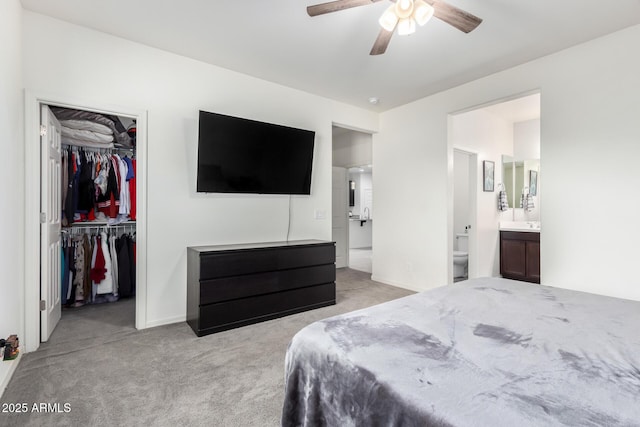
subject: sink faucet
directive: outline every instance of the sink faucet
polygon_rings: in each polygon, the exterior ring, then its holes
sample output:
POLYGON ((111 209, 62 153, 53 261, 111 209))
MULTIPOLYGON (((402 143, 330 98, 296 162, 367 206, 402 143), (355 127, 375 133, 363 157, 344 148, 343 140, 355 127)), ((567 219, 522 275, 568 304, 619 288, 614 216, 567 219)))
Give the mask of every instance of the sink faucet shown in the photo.
POLYGON ((369 219, 370 211, 369 213, 369 209, 370 208, 366 207, 364 209, 363 215, 364 219, 369 219))

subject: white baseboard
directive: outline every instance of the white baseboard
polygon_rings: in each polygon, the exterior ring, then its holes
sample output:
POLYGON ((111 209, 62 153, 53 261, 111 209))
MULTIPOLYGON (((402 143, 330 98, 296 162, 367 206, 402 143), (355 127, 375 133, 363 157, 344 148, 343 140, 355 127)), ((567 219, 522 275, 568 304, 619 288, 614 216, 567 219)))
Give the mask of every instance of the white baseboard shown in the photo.
POLYGON ((22 356, 22 347, 21 351, 16 359, 9 361, 0 361, 0 398, 1 398, 13 375, 15 371, 22 356))
POLYGON ((371 280, 391 286, 404 289, 410 290, 416 292, 420 292, 424 291, 424 289, 420 289, 410 286, 396 283, 377 276, 372 275, 371 280))
POLYGON ((151 321, 146 322, 146 327, 148 328, 160 326, 177 323, 184 322, 186 321, 186 315, 182 316, 178 316, 170 318, 163 319, 151 321))

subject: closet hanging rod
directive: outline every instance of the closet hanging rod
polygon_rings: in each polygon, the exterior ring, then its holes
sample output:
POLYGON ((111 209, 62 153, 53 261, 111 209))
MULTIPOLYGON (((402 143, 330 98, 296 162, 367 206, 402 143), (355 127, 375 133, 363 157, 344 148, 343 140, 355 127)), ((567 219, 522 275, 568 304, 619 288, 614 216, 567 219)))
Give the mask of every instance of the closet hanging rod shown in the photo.
POLYGON ((61 146, 64 149, 72 148, 81 149, 85 151, 100 152, 100 153, 111 152, 122 152, 135 154, 135 148, 131 147, 98 147, 78 145, 68 144, 62 143, 61 146))
POLYGON ((61 234, 65 236, 73 236, 85 234, 94 232, 98 233, 103 231, 109 233, 112 231, 119 232, 131 232, 136 233, 136 228, 135 223, 130 223, 128 224, 119 224, 110 226, 105 224, 99 225, 88 225, 81 227, 66 227, 61 229, 61 234))
POLYGON ((108 227, 112 228, 121 227, 136 227, 136 221, 126 221, 121 223, 113 224, 109 224, 106 222, 74 222, 69 226, 62 229, 75 228, 80 228, 87 227, 91 228, 98 227, 108 227))

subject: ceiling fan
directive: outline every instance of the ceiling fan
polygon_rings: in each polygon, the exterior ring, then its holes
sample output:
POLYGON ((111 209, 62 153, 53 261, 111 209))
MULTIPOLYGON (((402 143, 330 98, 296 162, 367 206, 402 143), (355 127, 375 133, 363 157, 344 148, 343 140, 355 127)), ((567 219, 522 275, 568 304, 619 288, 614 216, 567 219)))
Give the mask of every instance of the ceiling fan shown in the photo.
MULTIPOLYGON (((382 28, 371 50, 369 55, 379 55, 385 52, 396 28, 399 35, 406 35, 415 32, 416 23, 422 26, 433 16, 445 22, 466 33, 475 29, 483 20, 467 12, 440 0, 389 0, 393 3, 378 20, 382 28)), ((378 2, 383 0, 337 0, 307 7, 307 12, 311 17, 355 7, 367 5, 378 2)))

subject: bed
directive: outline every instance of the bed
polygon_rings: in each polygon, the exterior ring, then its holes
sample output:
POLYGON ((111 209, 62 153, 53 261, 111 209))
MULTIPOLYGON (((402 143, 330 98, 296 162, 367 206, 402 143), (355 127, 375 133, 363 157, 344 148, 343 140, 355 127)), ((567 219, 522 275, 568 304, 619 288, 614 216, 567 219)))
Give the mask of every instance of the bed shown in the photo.
POLYGON ((480 278, 457 283, 313 323, 296 334, 289 345, 285 363, 285 397, 282 416, 282 426, 621 426, 640 425, 640 302, 618 299, 498 278, 480 278))

